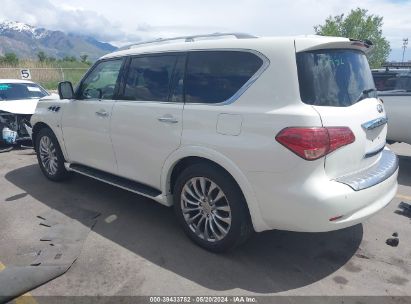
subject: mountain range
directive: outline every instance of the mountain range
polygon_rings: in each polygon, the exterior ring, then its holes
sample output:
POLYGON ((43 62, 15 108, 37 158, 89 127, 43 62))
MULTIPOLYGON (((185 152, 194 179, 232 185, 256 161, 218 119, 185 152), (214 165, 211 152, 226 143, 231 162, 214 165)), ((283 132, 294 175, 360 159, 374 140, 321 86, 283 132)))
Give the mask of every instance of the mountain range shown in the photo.
POLYGON ((90 36, 70 33, 66 33, 59 31, 48 30, 44 28, 38 28, 24 23, 13 21, 0 22, 0 56, 10 52, 15 53, 20 59, 36 59, 38 52, 43 51, 47 56, 54 57, 58 59, 68 56, 74 56, 78 58, 82 55, 88 55, 88 58, 93 61, 105 54, 110 53, 118 48, 108 43, 101 42, 90 36))

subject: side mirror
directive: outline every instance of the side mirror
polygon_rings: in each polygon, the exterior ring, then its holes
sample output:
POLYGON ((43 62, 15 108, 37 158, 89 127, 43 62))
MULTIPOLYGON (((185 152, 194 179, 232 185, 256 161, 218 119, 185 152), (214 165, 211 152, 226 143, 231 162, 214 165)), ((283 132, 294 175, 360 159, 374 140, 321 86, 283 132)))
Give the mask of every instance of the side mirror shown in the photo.
POLYGON ((72 83, 68 81, 63 81, 65 82, 60 82, 58 85, 58 93, 60 97, 60 99, 74 99, 74 92, 73 88, 72 83))

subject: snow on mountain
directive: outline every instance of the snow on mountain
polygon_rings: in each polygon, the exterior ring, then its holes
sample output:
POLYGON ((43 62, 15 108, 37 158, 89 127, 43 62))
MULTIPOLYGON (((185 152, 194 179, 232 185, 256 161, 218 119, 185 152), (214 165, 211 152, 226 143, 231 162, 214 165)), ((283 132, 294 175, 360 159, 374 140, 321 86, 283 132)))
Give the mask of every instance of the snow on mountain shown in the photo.
POLYGON ((50 35, 50 31, 48 31, 43 28, 37 28, 27 24, 21 22, 13 21, 7 21, 3 22, 0 22, 0 34, 5 32, 8 31, 16 31, 21 33, 25 33, 32 36, 35 39, 41 39, 45 38, 50 35))
POLYGON ((8 52, 14 53, 21 58, 37 58, 38 51, 43 51, 49 56, 57 58, 62 58, 66 56, 74 56, 78 58, 80 55, 87 54, 92 61, 107 53, 114 51, 117 48, 110 44, 98 41, 92 37, 79 34, 69 33, 65 33, 61 31, 54 31, 36 27, 17 21, 0 21, 0 56, 8 52))

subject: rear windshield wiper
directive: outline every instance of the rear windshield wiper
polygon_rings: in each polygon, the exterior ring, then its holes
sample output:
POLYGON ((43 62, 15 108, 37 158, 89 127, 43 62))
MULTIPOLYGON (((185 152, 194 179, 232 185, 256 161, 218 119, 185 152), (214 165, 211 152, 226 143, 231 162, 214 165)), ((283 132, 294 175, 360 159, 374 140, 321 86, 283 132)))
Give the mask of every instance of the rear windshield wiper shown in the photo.
POLYGON ((369 98, 369 93, 376 91, 377 91, 376 88, 369 88, 371 89, 366 89, 361 92, 361 94, 357 100, 357 102, 358 102, 366 98, 369 98))

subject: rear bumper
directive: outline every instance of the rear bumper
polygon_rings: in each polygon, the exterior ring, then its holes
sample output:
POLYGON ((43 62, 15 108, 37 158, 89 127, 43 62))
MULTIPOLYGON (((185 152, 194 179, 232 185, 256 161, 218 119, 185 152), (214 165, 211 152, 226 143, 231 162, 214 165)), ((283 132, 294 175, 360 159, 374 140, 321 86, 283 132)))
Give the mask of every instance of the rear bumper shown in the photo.
POLYGON ((371 167, 353 174, 348 175, 337 178, 336 181, 350 186, 353 190, 357 191, 365 189, 376 185, 385 180, 392 175, 398 168, 398 157, 391 151, 385 148, 381 153, 381 157, 379 161, 371 167))
POLYGON ((308 179, 292 183, 293 177, 299 175, 295 173, 288 176, 264 172, 249 173, 249 178, 257 196, 262 219, 266 227, 255 227, 258 232, 269 229, 276 229, 306 232, 320 232, 336 230, 355 225, 363 221, 389 204, 397 192, 398 161, 394 153, 387 149, 383 151, 385 156, 380 158, 377 164, 365 171, 358 172, 357 175, 346 176, 344 182, 329 179, 323 170, 319 170, 310 175, 308 179), (334 217, 341 217, 337 220, 329 221, 334 217), (355 186, 359 190, 354 190, 355 186))

